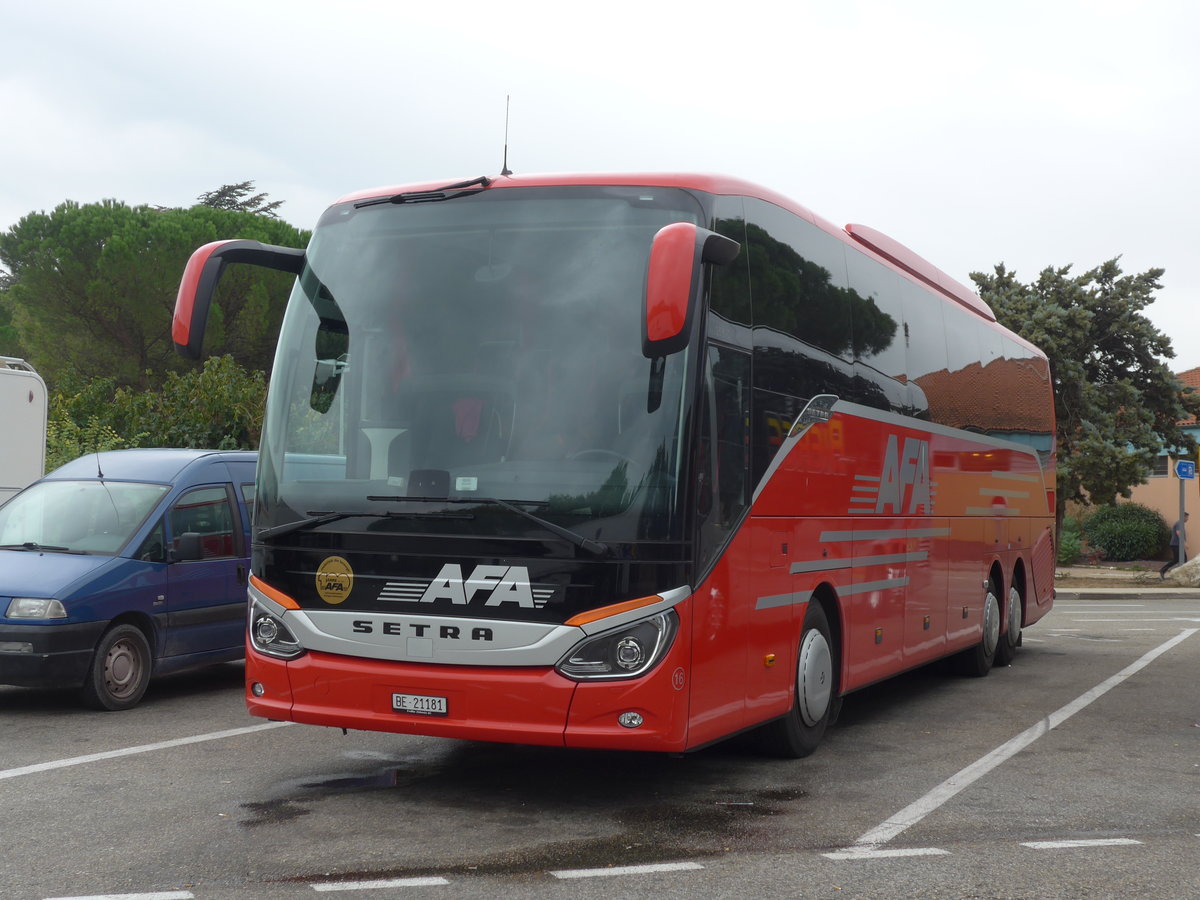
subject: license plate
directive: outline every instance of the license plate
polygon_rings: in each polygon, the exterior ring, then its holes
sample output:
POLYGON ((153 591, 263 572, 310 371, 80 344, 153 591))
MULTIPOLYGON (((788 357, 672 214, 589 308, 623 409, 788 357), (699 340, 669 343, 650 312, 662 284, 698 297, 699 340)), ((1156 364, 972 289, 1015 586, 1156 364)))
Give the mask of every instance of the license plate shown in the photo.
POLYGON ((448 716, 448 703, 446 697, 394 693, 392 697, 393 711, 414 714, 436 716, 448 716))

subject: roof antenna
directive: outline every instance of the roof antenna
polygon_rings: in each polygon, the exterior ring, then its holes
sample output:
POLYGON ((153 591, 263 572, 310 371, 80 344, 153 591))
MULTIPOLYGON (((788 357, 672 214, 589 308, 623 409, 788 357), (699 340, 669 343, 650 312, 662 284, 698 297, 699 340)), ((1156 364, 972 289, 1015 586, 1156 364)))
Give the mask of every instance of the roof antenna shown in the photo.
POLYGON ((508 137, 509 123, 509 117, 510 95, 506 95, 506 108, 505 131, 503 160, 501 176, 509 176, 513 174, 507 164, 508 137))

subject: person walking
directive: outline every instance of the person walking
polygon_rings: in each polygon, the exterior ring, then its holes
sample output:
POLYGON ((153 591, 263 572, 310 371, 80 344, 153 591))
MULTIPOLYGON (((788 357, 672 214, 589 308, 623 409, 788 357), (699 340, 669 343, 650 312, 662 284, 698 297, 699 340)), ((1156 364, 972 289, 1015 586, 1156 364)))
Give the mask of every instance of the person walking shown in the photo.
POLYGON ((1185 524, 1190 516, 1190 513, 1185 512, 1183 518, 1174 524, 1170 541, 1171 555, 1168 561, 1160 570, 1160 578, 1165 579, 1167 571, 1178 563, 1185 562, 1187 558, 1186 551, 1186 544, 1183 538, 1185 530, 1185 524))

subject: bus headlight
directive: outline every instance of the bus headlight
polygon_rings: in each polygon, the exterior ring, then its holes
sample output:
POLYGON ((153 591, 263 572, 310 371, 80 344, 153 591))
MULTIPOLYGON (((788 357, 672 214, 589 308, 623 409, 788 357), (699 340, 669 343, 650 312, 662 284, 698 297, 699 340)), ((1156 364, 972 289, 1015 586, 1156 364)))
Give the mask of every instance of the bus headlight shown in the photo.
POLYGON ((281 619, 256 602, 252 601, 249 610, 249 635, 251 644, 255 650, 266 655, 283 659, 291 659, 302 655, 305 651, 281 619))
POLYGON ((660 661, 672 644, 678 629, 678 614, 672 609, 588 638, 578 644, 562 658, 556 666, 558 673, 575 680, 610 680, 638 677, 651 669, 660 661))

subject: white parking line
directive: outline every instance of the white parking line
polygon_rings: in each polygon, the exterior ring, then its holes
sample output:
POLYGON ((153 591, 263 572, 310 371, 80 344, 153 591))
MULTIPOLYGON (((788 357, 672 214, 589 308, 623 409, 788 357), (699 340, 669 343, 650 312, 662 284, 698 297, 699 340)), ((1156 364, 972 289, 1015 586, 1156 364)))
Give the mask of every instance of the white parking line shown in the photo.
POLYGON ((312 889, 319 892, 331 892, 382 889, 398 887, 412 887, 448 885, 449 881, 442 877, 415 877, 411 878, 383 879, 368 881, 332 882, 311 885, 312 889))
POLYGON ((903 809, 880 825, 862 835, 852 846, 837 852, 822 854, 831 859, 861 858, 861 852, 873 852, 934 811, 989 772, 1147 666, 1160 656, 1198 632, 1200 629, 1187 629, 1145 654, 1135 662, 997 748, 952 776, 927 794, 903 809))
POLYGON ((1020 846, 1043 850, 1054 849, 1064 849, 1134 845, 1139 845, 1143 842, 1134 839, 1122 838, 1114 838, 1112 839, 1085 839, 1052 841, 1024 842, 1020 846))
POLYGON ((647 874, 665 872, 697 870, 704 868, 699 864, 692 862, 681 862, 677 863, 666 863, 610 867, 602 868, 563 870, 551 871, 550 874, 559 879, 573 879, 597 877, 607 877, 624 875, 647 874))
POLYGON ((1055 604, 1054 608, 1061 611, 1072 610, 1093 610, 1099 606, 1107 610, 1144 610, 1146 604, 1095 604, 1092 601, 1091 604, 1055 604))
POLYGON ((1133 622, 1176 623, 1180 622, 1189 623, 1200 623, 1200 618, 1194 617, 1141 618, 1080 618, 1076 617, 1072 621, 1085 622, 1089 624, 1102 623, 1133 622))
POLYGON ((917 848, 877 849, 866 847, 859 848, 855 847, 824 854, 827 858, 840 860, 855 859, 897 858, 906 857, 942 855, 948 855, 949 851, 937 848, 917 848))
MULTIPOLYGON (((269 722, 263 724, 147 744, 19 767, 0 771, 0 780, 18 777, 103 760, 110 759, 247 734, 294 724, 290 722, 269 722)), ((135 895, 139 897, 154 895, 135 895)))

